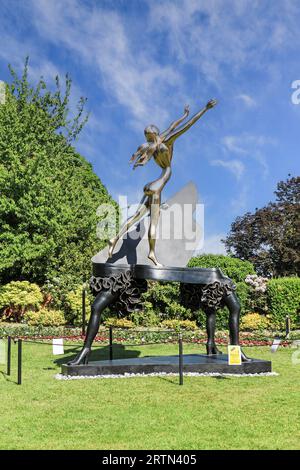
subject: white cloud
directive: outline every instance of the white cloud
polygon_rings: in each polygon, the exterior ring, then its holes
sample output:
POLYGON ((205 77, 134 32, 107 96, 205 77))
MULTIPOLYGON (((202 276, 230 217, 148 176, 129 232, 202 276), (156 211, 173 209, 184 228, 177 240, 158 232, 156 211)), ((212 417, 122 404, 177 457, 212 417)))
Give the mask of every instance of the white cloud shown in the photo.
POLYGON ((238 94, 236 98, 240 100, 244 103, 246 107, 250 108, 254 108, 257 107, 257 103, 256 100, 249 95, 245 94, 240 94, 239 96, 238 94))
POLYGON ((298 22, 300 10, 300 4, 295 0, 285 0, 280 2, 280 7, 256 0, 213 0, 209 1, 205 0, 160 0, 154 1, 148 0, 151 15, 148 27, 158 31, 164 31, 170 48, 173 55, 178 61, 195 65, 201 74, 221 87, 221 83, 228 78, 228 73, 223 73, 224 66, 234 74, 243 67, 247 68, 249 66, 266 71, 266 55, 273 52, 279 52, 289 49, 296 49, 299 36, 298 22))
POLYGON ((248 154, 247 150, 243 147, 244 143, 243 139, 241 137, 233 136, 225 136, 222 140, 222 144, 224 145, 225 149, 231 152, 239 154, 248 154))
POLYGON ((265 156, 262 150, 265 147, 269 145, 276 145, 276 139, 261 135, 253 135, 244 133, 238 136, 225 136, 222 140, 223 147, 227 153, 234 153, 244 158, 248 157, 257 161, 262 169, 262 173, 265 178, 269 172, 269 167, 265 156))
POLYGON ((99 7, 92 8, 76 0, 57 0, 53 3, 46 0, 31 0, 34 7, 32 11, 33 21, 41 36, 58 45, 62 45, 71 51, 80 60, 83 67, 91 67, 101 80, 105 87, 120 104, 125 106, 131 111, 134 121, 145 124, 150 117, 156 122, 164 122, 168 117, 168 108, 165 103, 171 98, 170 91, 180 83, 178 71, 171 65, 163 65, 153 59, 144 49, 130 43, 129 34, 119 13, 99 7))
POLYGON ((238 180, 240 180, 243 175, 245 170, 245 166, 241 161, 237 160, 222 160, 218 159, 220 160, 213 160, 210 165, 216 166, 220 166, 224 168, 229 170, 236 178, 238 180))

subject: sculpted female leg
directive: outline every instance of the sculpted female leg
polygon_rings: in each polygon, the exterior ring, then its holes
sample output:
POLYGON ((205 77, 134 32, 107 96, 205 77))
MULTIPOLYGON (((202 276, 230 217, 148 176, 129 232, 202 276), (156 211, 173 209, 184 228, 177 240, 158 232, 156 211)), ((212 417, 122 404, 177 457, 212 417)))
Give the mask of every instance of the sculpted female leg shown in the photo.
POLYGON ((67 363, 70 365, 78 365, 87 362, 91 349, 92 344, 98 332, 101 318, 101 314, 106 307, 114 301, 117 297, 119 293, 113 293, 109 290, 105 290, 107 291, 102 291, 96 296, 91 308, 91 314, 86 335, 84 344, 82 349, 75 359, 67 363))
MULTIPOLYGON (((239 330, 240 310, 241 310, 239 301, 237 297, 234 293, 232 293, 224 298, 224 302, 228 309, 230 313, 229 318, 229 322, 230 344, 233 345, 239 345, 239 330)), ((249 359, 242 351, 242 361, 245 362, 251 361, 250 357, 249 359)))
POLYGON ((210 355, 221 354, 221 352, 217 347, 215 343, 215 334, 216 314, 216 310, 213 308, 207 308, 205 309, 206 319, 207 343, 206 347, 207 351, 207 355, 210 355))
POLYGON ((139 205, 137 210, 133 216, 129 217, 122 227, 118 234, 113 238, 114 239, 109 240, 108 244, 109 246, 108 257, 111 258, 116 244, 121 237, 136 223, 148 212, 149 208, 149 202, 148 198, 145 194, 139 204, 139 205))
POLYGON ((161 201, 160 194, 156 194, 151 197, 150 214, 150 221, 148 237, 149 243, 149 253, 148 258, 153 261, 156 266, 162 266, 158 261, 155 254, 155 247, 157 235, 157 228, 159 220, 160 214, 160 203, 161 201))

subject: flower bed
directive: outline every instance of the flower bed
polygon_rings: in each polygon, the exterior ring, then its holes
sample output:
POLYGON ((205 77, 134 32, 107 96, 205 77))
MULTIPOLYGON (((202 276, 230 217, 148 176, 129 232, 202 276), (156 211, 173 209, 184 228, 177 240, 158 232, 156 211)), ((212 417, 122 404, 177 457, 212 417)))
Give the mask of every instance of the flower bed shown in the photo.
MULTIPOLYGON (((81 328, 51 327, 42 328, 30 326, 23 324, 9 324, 0 323, 0 337, 11 336, 29 340, 46 341, 46 342, 58 337, 62 338, 66 341, 82 344, 84 337, 81 333, 81 328)), ((113 328, 113 342, 117 344, 132 345, 137 345, 149 343, 177 343, 178 339, 178 332, 174 330, 162 330, 161 328, 151 329, 144 328, 136 329, 121 329, 113 328)), ((284 332, 265 331, 247 332, 244 331, 240 333, 240 344, 243 346, 267 346, 271 345, 275 337, 279 337, 284 338, 284 332)), ((206 344, 206 331, 198 329, 191 331, 181 330, 184 343, 206 344)), ((109 343, 109 329, 101 327, 97 336, 95 342, 103 345, 109 343)), ((222 345, 228 345, 228 331, 218 331, 216 334, 216 343, 222 345)), ((291 333, 290 340, 300 339, 300 330, 291 333)), ((290 341, 286 340, 281 344, 284 346, 289 345, 290 341)))

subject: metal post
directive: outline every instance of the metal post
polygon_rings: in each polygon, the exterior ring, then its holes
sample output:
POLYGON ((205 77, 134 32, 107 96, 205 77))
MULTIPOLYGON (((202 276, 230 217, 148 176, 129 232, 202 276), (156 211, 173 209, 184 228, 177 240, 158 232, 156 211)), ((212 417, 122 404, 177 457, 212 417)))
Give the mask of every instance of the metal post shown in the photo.
POLYGON ((7 341, 7 375, 10 376, 11 372, 11 336, 8 336, 7 341))
POLYGON ((21 385, 22 381, 22 339, 18 339, 18 382, 17 380, 18 385, 21 385))
POLYGON ((178 336, 179 355, 179 385, 183 385, 183 346, 182 335, 181 332, 178 336))
POLYGON ((85 288, 83 288, 82 293, 82 336, 84 336, 86 331, 86 292, 85 288))
POLYGON ((286 315, 286 338, 289 338, 291 326, 290 316, 288 315, 286 315))
POLYGON ((113 328, 111 325, 109 328, 109 360, 113 360, 113 328))

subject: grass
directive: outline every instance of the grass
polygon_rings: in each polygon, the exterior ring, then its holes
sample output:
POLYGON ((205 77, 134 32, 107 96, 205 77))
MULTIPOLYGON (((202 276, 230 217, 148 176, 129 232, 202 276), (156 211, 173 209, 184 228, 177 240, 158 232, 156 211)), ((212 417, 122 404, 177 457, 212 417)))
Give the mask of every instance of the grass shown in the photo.
MULTIPOLYGON (((276 377, 239 378, 185 377, 183 387, 178 386, 178 377, 153 377, 120 379, 57 381, 53 376, 61 370, 59 364, 78 351, 78 347, 68 347, 64 359, 60 356, 53 357, 51 345, 23 344, 23 382, 21 386, 16 385, 16 346, 12 345, 12 374, 10 378, 4 374, 5 366, 0 366, 0 449, 169 449, 298 449, 300 445, 299 422, 300 398, 300 365, 293 365, 291 358, 293 350, 280 348, 277 353, 272 355, 269 348, 244 348, 250 356, 273 360, 273 370, 280 374, 276 377)), ((176 354, 177 348, 172 344, 128 348, 126 356, 176 354)), ((202 347, 185 344, 184 352, 200 352, 202 347)), ((98 357, 107 353, 98 349, 93 353, 98 357)), ((123 346, 117 346, 119 355, 124 354, 123 346)))

